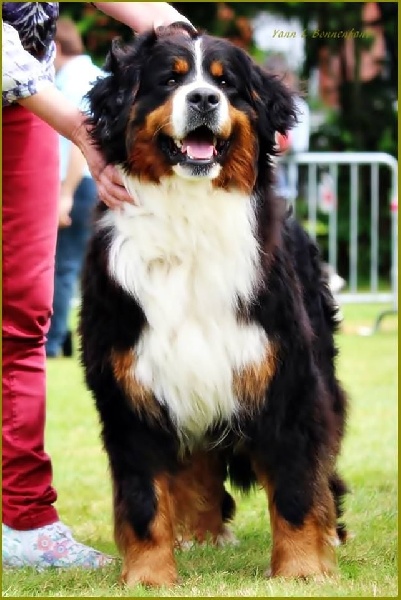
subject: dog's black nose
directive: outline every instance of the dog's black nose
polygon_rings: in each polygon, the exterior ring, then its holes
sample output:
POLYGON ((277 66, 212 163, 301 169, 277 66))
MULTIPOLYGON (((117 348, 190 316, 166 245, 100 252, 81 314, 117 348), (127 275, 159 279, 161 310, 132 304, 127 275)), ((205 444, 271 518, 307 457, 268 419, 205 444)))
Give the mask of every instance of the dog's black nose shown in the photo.
POLYGON ((212 110, 216 109, 219 104, 220 100, 219 94, 207 88, 198 88, 189 93, 187 97, 187 101, 190 107, 195 110, 203 113, 212 111, 212 110))

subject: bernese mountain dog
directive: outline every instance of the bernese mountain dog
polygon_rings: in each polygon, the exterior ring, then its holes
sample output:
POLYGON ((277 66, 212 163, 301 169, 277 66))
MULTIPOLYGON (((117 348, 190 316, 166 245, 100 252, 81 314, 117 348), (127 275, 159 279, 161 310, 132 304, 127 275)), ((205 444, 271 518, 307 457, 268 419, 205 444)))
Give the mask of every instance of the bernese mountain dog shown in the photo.
POLYGON ((178 580, 174 549, 195 542, 221 544, 235 541, 227 523, 234 517, 235 502, 224 486, 227 480, 244 491, 258 485, 266 491, 271 527, 272 547, 269 573, 273 576, 306 577, 331 573, 335 567, 335 546, 346 538, 345 527, 339 521, 345 487, 335 468, 345 425, 346 397, 335 375, 336 308, 321 269, 317 247, 272 194, 276 131, 284 135, 297 120, 292 95, 278 79, 266 73, 241 49, 227 41, 196 32, 183 23, 137 35, 131 44, 113 44, 105 65, 107 76, 97 81, 89 95, 91 114, 88 120, 94 142, 109 162, 120 168, 126 187, 139 202, 114 211, 99 203, 83 275, 80 319, 81 355, 87 383, 95 398, 113 482, 115 541, 123 557, 122 580, 128 584, 169 585, 178 580))

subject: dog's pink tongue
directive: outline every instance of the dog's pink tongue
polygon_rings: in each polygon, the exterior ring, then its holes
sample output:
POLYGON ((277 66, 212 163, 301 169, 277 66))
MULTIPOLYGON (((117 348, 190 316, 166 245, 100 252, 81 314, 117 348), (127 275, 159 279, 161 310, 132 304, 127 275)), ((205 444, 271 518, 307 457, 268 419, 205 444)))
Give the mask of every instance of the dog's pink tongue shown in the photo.
POLYGON ((191 157, 197 159, 205 159, 212 158, 214 154, 214 146, 205 141, 186 140, 188 141, 183 141, 182 148, 182 152, 187 154, 191 157))

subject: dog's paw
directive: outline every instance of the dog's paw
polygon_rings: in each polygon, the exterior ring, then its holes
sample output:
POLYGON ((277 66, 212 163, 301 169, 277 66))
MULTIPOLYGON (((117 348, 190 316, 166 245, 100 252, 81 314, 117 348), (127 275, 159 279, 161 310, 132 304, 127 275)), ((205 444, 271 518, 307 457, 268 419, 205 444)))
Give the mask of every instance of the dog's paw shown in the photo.
POLYGON ((184 551, 188 551, 192 549, 196 544, 196 541, 192 539, 187 539, 181 536, 177 536, 176 540, 175 541, 175 548, 178 550, 184 551))
POLYGON ((222 533, 219 534, 216 538, 215 542, 217 546, 222 547, 229 545, 233 545, 234 546, 239 545, 239 541, 232 531, 230 527, 228 525, 224 525, 222 533))
POLYGON ((121 583, 131 588, 140 585, 152 587, 170 587, 178 583, 178 578, 175 569, 168 569, 161 571, 146 569, 131 569, 123 571, 121 578, 121 583))

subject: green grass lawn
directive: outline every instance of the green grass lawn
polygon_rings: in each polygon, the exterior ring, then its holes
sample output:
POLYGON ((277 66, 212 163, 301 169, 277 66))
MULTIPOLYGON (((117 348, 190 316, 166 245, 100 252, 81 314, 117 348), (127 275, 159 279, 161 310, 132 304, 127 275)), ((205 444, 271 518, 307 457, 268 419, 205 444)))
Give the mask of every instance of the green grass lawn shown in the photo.
MULTIPOLYGON (((268 565, 271 543, 265 495, 260 491, 246 498, 235 493, 238 507, 233 529, 240 540, 240 546, 217 549, 202 546, 176 555, 182 582, 175 589, 155 592, 141 587, 129 590, 118 585, 120 562, 101 571, 84 572, 77 570, 66 571, 50 570, 41 574, 28 569, 3 573, 3 596, 58 597, 131 597, 174 596, 347 597, 397 596, 397 372, 397 322, 395 317, 386 317, 379 332, 371 337, 358 336, 359 327, 372 325, 381 306, 344 306, 344 322, 338 338, 340 353, 338 364, 340 377, 350 396, 349 424, 340 462, 341 471, 353 492, 346 499, 346 519, 348 527, 356 536, 338 551, 339 575, 323 582, 272 580, 264 579, 263 574, 268 565)), ((97 416, 89 393, 85 390, 82 373, 77 359, 53 359, 48 366, 48 410, 46 443, 54 464, 54 480, 59 496, 57 505, 62 520, 70 526, 78 539, 111 554, 116 554, 112 533, 111 494, 106 457, 101 448, 97 416)))

